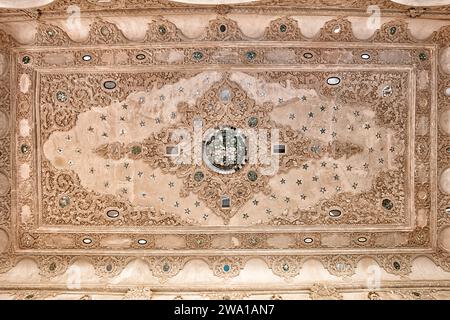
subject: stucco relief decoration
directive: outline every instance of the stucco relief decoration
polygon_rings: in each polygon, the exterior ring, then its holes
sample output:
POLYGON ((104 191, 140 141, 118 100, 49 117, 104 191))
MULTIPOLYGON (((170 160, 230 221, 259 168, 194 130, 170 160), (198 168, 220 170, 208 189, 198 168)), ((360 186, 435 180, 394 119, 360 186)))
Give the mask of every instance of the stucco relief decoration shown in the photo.
MULTIPOLYGON (((295 11, 307 6, 307 1, 280 1, 269 1, 225 6, 198 6, 168 1, 58 1, 40 9, 42 17, 62 12, 73 2, 90 17, 88 36, 77 40, 61 25, 45 19, 37 20, 34 42, 23 45, 2 30, 0 37, 0 236, 7 245, 0 247, 0 272, 6 272, 26 257, 35 260, 43 277, 51 278, 62 275, 81 258, 92 264, 96 277, 110 279, 119 276, 129 263, 139 258, 162 284, 177 276, 192 260, 199 259, 208 265, 213 276, 228 280, 242 274, 249 259, 262 259, 273 273, 288 282, 302 274, 303 265, 310 259, 318 260, 331 275, 347 279, 355 275, 359 260, 370 257, 387 273, 405 278, 411 273, 414 259, 425 256, 450 273, 450 255, 439 238, 450 224, 449 166, 450 142, 448 126, 437 123, 448 115, 450 77, 439 65, 439 57, 450 41, 450 27, 444 26, 425 39, 414 38, 403 15, 396 17, 395 12, 408 12, 401 6, 385 0, 373 1, 394 15, 364 41, 355 36, 348 16, 330 17, 313 37, 304 35, 295 11), (116 20, 94 15, 106 7, 116 16, 138 8, 156 13, 143 22, 146 29, 141 40, 131 39, 116 20), (164 9, 174 12, 204 10, 214 15, 196 37, 157 10, 164 9), (246 34, 237 14, 266 12, 279 3, 280 14, 267 22, 259 35, 246 34)), ((342 299, 342 292, 334 287, 315 283, 306 294, 312 299, 342 299)), ((126 291, 124 299, 152 299, 152 288, 139 287, 126 291)), ((359 1, 335 1, 335 8, 362 8, 359 1)), ((433 8, 433 14, 448 13, 449 6, 433 8)), ((403 296, 414 297, 412 293, 401 291, 403 296)))

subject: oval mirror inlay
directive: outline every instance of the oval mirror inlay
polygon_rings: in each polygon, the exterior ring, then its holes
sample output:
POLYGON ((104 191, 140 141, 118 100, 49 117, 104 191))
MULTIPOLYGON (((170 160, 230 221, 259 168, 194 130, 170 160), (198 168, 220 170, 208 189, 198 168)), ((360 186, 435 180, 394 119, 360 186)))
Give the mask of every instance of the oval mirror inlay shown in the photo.
POLYGON ((147 244, 147 240, 143 239, 139 239, 138 242, 138 244, 143 245, 147 244))
POLYGON ((341 216, 341 211, 337 209, 334 209, 329 211, 329 215, 332 217, 337 217, 341 216))
POLYGON ((54 262, 52 262, 49 266, 49 270, 51 271, 55 271, 57 267, 56 263, 54 262))
POLYGON ((199 51, 195 51, 192 56, 193 56, 194 59, 198 61, 202 59, 203 57, 203 53, 199 51))
POLYGON ((258 124, 258 118, 256 117, 250 117, 248 120, 248 125, 251 127, 256 127, 258 124))
POLYGON ((117 218, 120 214, 118 210, 112 209, 110 210, 108 210, 107 213, 106 213, 109 218, 117 218))
POLYGON ((336 77, 329 77, 327 80, 327 84, 330 85, 337 85, 341 82, 340 78, 336 77))
POLYGON ((398 261, 394 261, 393 264, 394 269, 396 270, 400 270, 401 268, 401 266, 399 262, 398 261))
POLYGON ((104 88, 110 90, 114 90, 112 89, 116 88, 116 82, 114 81, 108 80, 103 83, 104 88))
POLYGON ((362 55, 361 53, 361 58, 365 60, 369 60, 370 59, 370 55, 367 53, 363 53, 362 55))
POLYGON ((252 51, 248 51, 246 54, 247 59, 251 61, 251 60, 255 59, 256 55, 256 52, 252 51))
POLYGON ((92 239, 88 238, 85 238, 81 241, 85 244, 91 244, 92 243, 92 239))
POLYGON ((166 34, 167 30, 165 26, 163 25, 161 25, 160 27, 159 25, 158 32, 162 35, 166 34))
POLYGON ((170 270, 170 265, 167 263, 165 263, 162 268, 163 271, 165 272, 169 272, 170 270))
POLYGON ((248 179, 253 182, 257 180, 258 177, 256 172, 254 171, 249 171, 247 175, 248 179))
POLYGON ((92 60, 92 56, 89 55, 85 55, 81 58, 85 61, 89 61, 92 60))
POLYGON ((358 240, 358 242, 363 243, 367 242, 367 238, 365 237, 360 237, 356 240, 358 240))
POLYGON ((65 208, 70 205, 70 197, 65 195, 63 196, 59 199, 59 205, 61 208, 65 208))

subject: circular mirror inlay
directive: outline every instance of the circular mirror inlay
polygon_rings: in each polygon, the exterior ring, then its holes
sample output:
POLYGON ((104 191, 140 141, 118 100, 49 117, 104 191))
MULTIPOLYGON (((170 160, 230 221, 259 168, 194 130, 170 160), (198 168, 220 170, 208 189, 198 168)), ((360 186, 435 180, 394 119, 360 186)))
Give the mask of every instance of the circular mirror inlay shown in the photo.
POLYGON ((284 33, 285 32, 287 31, 287 26, 285 24, 281 24, 280 27, 280 32, 284 33))
POLYGON ((329 215, 332 217, 339 217, 341 215, 341 211, 337 209, 334 209, 329 211, 329 215))
POLYGON ((250 60, 254 60, 252 59, 256 58, 256 52, 252 51, 248 51, 246 54, 247 59, 250 60))
POLYGON ((164 35, 167 31, 167 30, 165 26, 161 25, 160 27, 159 25, 158 32, 162 35, 164 35))
POLYGON ((450 216, 450 207, 447 207, 445 210, 446 214, 449 214, 450 216))
POLYGON ((165 263, 162 268, 164 272, 169 272, 170 270, 170 265, 167 263, 165 263))
POLYGON ((202 52, 197 51, 193 53, 193 58, 198 61, 202 59, 203 57, 203 56, 202 52))
POLYGON ((447 87, 445 90, 445 94, 448 96, 450 96, 450 87, 447 87))
POLYGON ((93 58, 89 55, 85 55, 81 58, 85 61, 89 61, 93 58))
POLYGON ((62 196, 59 200, 59 205, 62 209, 63 208, 67 207, 70 203, 70 197, 65 195, 66 196, 62 196))
POLYGON ((288 272, 290 267, 289 266, 289 265, 285 263, 285 265, 284 263, 282 267, 283 271, 288 272))
POLYGON ((106 213, 109 218, 117 218, 119 215, 120 214, 118 210, 112 209, 110 210, 108 210, 107 213, 106 213))
POLYGON ((225 272, 229 272, 231 268, 230 265, 226 264, 223 266, 224 273, 225 272))
POLYGON ((56 95, 56 97, 59 102, 63 102, 63 103, 67 101, 68 99, 66 93, 62 91, 58 91, 56 95))
POLYGON ((385 208, 387 210, 391 210, 394 206, 393 202, 389 199, 388 200, 387 198, 382 200, 382 204, 383 208, 385 208))
POLYGON ((426 53, 423 52, 419 54, 419 58, 422 62, 423 61, 427 60, 428 57, 426 53))
POLYGON ((394 26, 390 28, 389 31, 390 34, 393 35, 396 33, 397 29, 395 26, 394 26))
POLYGON ((113 270, 113 266, 111 264, 107 264, 109 265, 106 265, 106 271, 111 272, 113 270))
POLYGON ((194 173, 194 180, 198 182, 202 181, 204 177, 204 173, 200 171, 198 171, 194 173))
POLYGON ((20 149, 23 154, 25 154, 29 153, 30 149, 30 147, 26 144, 22 144, 20 148, 20 149))
POLYGON ((29 56, 25 56, 22 58, 22 62, 25 64, 26 64, 30 63, 31 59, 29 56))
POLYGON ((114 89, 115 87, 116 89, 116 82, 114 81, 108 80, 103 83, 104 88, 110 90, 114 89))
POLYGON ((327 84, 332 85, 337 85, 341 82, 340 78, 336 77, 329 77, 327 80, 327 84))
POLYGON ((341 26, 340 25, 336 25, 333 29, 333 32, 336 33, 336 34, 341 32, 341 26))
POLYGON ((251 127, 256 127, 258 123, 258 118, 254 117, 250 117, 248 120, 248 125, 251 127))
POLYGON ((222 24, 221 24, 219 28, 220 32, 224 33, 224 31, 225 33, 227 29, 226 25, 222 24))

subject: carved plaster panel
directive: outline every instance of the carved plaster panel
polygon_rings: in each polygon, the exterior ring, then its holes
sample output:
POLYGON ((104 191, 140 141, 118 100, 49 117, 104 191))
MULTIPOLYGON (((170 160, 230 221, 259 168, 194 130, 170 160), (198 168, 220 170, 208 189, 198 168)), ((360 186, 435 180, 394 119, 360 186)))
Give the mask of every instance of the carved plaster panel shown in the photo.
MULTIPOLYGON (((272 19, 259 39, 243 33, 237 21, 220 13, 198 38, 188 38, 175 24, 163 18, 149 21, 146 35, 141 41, 129 40, 115 24, 98 18, 91 23, 88 37, 81 42, 73 40, 62 27, 39 21, 33 45, 20 45, 5 33, 1 33, 0 68, 0 237, 6 245, 1 246, 0 271, 7 271, 26 257, 35 260, 43 277, 61 276, 79 258, 88 259, 99 278, 114 278, 135 258, 146 262, 153 275, 164 282, 177 275, 190 260, 200 257, 218 278, 236 278, 251 258, 259 257, 275 275, 288 279, 297 277, 307 259, 317 259, 331 275, 351 278, 362 258, 371 257, 389 274, 403 276, 410 274, 414 258, 426 256, 446 271, 450 271, 448 245, 438 237, 448 229, 450 204, 448 116, 450 76, 438 65, 440 55, 449 44, 450 28, 445 26, 423 41, 411 36, 406 22, 398 18, 382 25, 370 38, 362 42, 353 35, 351 20, 341 17, 327 21, 315 37, 307 38, 290 15, 272 19)), ((336 289, 318 284, 311 288, 310 298, 343 298, 336 289)), ((151 298, 154 292, 139 287, 125 296, 151 298)), ((62 0, 43 8, 44 13, 65 6, 62 0)), ((79 5, 95 9, 97 4, 87 1, 79 5)), ((179 4, 160 2, 172 8, 179 4)), ((128 0, 130 8, 138 4, 128 0)))

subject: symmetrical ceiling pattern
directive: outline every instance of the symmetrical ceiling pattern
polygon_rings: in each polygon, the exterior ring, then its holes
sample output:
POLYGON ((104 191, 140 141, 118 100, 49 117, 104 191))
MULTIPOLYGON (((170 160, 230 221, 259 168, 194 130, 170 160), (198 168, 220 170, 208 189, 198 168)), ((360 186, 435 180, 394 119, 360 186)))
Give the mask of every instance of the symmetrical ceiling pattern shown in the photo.
MULTIPOLYGON (((150 21, 143 40, 128 39, 115 24, 99 17, 92 22, 88 37, 81 42, 70 37, 65 30, 50 22, 38 21, 34 44, 22 45, 5 32, 1 32, 0 69, 0 233, 5 244, 0 251, 0 271, 7 272, 23 259, 35 259, 42 275, 51 278, 64 274, 80 257, 91 262, 98 277, 111 278, 119 275, 131 260, 144 260, 155 277, 164 281, 177 275, 191 259, 203 259, 218 278, 236 278, 251 258, 261 258, 275 275, 288 279, 298 276, 305 262, 315 258, 334 276, 351 277, 361 259, 372 257, 387 274, 409 276, 414 259, 425 256, 450 273, 450 254, 441 240, 448 227, 450 206, 448 112, 450 101, 450 77, 440 65, 440 57, 450 42, 450 26, 444 26, 423 40, 412 36, 405 21, 396 17, 383 24, 369 39, 361 40, 354 35, 349 18, 330 18, 313 38, 305 36, 295 19, 286 15, 272 18, 259 38, 247 35, 239 26, 239 18, 226 17, 221 11, 198 38, 189 37, 174 23, 162 17, 150 21)), ((340 298, 340 294, 319 286, 312 289, 311 295, 340 298)), ((44 15, 68 6, 63 0, 42 8, 44 15)), ((241 5, 246 10, 257 12, 277 2, 241 5)), ((127 7, 156 6, 156 2, 126 1, 127 7)), ((79 7, 94 10, 103 4, 80 0, 79 7)), ((158 1, 158 9, 187 5, 158 1)), ((387 1, 379 1, 384 8, 404 8, 387 1)), ((107 8, 122 9, 124 4, 115 0, 107 8)), ((450 7, 439 7, 432 10, 447 12, 450 7)), ((239 10, 240 5, 228 9, 239 10)))

